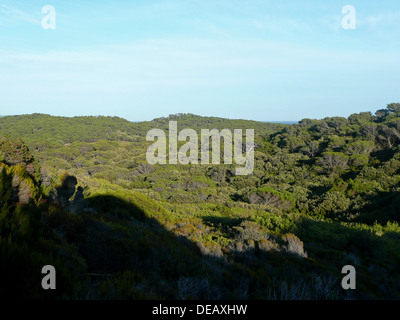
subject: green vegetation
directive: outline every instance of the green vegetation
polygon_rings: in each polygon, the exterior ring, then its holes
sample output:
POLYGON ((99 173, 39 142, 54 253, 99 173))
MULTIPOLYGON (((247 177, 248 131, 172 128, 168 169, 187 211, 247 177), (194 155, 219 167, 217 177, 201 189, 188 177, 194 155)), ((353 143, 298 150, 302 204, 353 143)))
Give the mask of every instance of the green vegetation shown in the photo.
POLYGON ((297 124, 286 125, 179 114, 146 122, 134 123, 115 117, 86 117, 64 118, 38 114, 0 117, 0 297, 31 299, 400 299, 400 293, 400 127, 400 104, 393 103, 375 113, 363 112, 346 118, 336 117, 320 120, 304 119, 297 124), (178 122, 178 129, 255 129, 256 136, 254 173, 249 176, 235 176, 234 165, 149 165, 144 156, 150 143, 145 140, 146 133, 154 127, 167 131, 170 119, 178 122), (357 290, 344 291, 341 286, 341 268, 347 264, 355 265, 357 272, 357 290), (41 290, 41 268, 49 263, 57 269, 57 290, 41 290))

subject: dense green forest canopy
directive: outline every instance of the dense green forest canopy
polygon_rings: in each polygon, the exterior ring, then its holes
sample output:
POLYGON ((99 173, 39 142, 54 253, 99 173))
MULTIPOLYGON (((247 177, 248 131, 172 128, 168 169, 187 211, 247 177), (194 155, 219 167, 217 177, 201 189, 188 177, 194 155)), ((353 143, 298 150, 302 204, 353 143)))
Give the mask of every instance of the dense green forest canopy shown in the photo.
POLYGON ((393 103, 373 113, 363 112, 347 117, 329 117, 321 120, 303 119, 298 124, 288 125, 180 114, 145 122, 133 123, 117 117, 79 117, 69 118, 38 114, 0 117, 0 275, 17 270, 18 276, 0 279, 0 297, 23 298, 134 299, 145 298, 190 299, 394 299, 400 298, 400 130, 400 103, 393 103), (167 130, 169 121, 177 121, 179 129, 254 129, 256 134, 255 168, 251 176, 235 176, 234 165, 148 165, 145 155, 149 142, 144 138, 148 130, 155 128, 167 130), (43 292, 38 286, 41 274, 34 272, 46 264, 54 264, 59 271, 60 289, 55 293, 43 292), (344 291, 341 286, 341 269, 346 263, 357 267, 357 291, 344 291))
POLYGON ((130 122, 124 119, 118 117, 94 116, 70 117, 59 117, 43 114, 29 114, 31 115, 7 116, 0 119, 0 126, 2 135, 10 135, 16 137, 24 137, 24 141, 33 143, 35 139, 44 142, 56 144, 64 144, 78 141, 83 142, 93 142, 100 139, 112 141, 136 141, 141 137, 145 136, 148 131, 154 128, 158 128, 167 131, 169 127, 169 121, 178 121, 179 130, 186 128, 191 128, 197 130, 210 127, 218 129, 244 129, 253 128, 261 135, 265 135, 276 131, 285 127, 286 125, 275 123, 264 123, 246 120, 234 120, 212 117, 203 117, 191 114, 179 114, 142 122, 130 122))

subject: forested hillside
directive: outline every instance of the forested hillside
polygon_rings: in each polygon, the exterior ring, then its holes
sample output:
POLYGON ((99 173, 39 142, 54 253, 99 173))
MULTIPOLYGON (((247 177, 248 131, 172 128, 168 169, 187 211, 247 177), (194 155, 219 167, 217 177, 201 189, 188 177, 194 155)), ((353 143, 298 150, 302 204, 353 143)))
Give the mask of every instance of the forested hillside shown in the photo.
POLYGON ((363 112, 346 118, 333 117, 320 120, 304 119, 297 124, 287 125, 179 114, 146 122, 133 123, 117 117, 83 117, 65 118, 38 114, 0 117, 0 251, 0 297, 34 299, 300 299, 400 299, 400 105, 393 103, 373 113, 363 112), (146 162, 146 150, 150 144, 145 138, 147 131, 156 127, 166 131, 170 120, 178 121, 178 129, 255 129, 255 169, 250 176, 235 176, 235 165, 151 165, 146 162), (40 288, 41 267, 48 264, 54 265, 58 271, 59 291, 47 292, 40 288), (355 266, 357 273, 357 290, 345 290, 341 287, 342 267, 348 264, 355 266))

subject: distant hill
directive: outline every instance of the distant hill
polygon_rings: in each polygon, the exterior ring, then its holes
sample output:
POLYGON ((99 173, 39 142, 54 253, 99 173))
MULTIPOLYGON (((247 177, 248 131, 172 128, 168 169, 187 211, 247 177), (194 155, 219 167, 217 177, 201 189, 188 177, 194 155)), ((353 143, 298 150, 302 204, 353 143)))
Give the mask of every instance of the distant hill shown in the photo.
POLYGON ((236 129, 254 129, 258 135, 262 135, 263 136, 281 130, 287 126, 283 124, 265 122, 249 120, 235 119, 231 119, 216 117, 208 117, 191 114, 184 114, 180 113, 161 118, 157 118, 149 122, 156 127, 162 129, 167 129, 169 125, 169 121, 178 121, 178 130, 186 128, 191 128, 195 130, 199 130, 208 128, 211 129, 215 128, 221 130, 226 128, 231 130, 236 129))
POLYGON ((58 117, 45 114, 32 114, 28 115, 6 116, 0 119, 0 132, 4 135, 8 135, 14 137, 23 137, 27 143, 31 140, 44 139, 50 141, 56 141, 62 143, 69 143, 73 141, 93 141, 101 139, 114 140, 122 140, 127 139, 131 136, 139 133, 138 124, 132 123, 124 119, 116 117, 97 117, 93 116, 89 117, 58 117))
POLYGON ((269 123, 285 124, 287 125, 298 124, 298 121, 264 121, 262 122, 269 123))
POLYGON ((5 116, 0 119, 0 130, 1 134, 10 136, 16 138, 23 137, 24 141, 28 143, 40 140, 60 144, 70 143, 74 141, 91 142, 103 139, 114 141, 135 141, 145 136, 148 131, 154 128, 159 128, 163 130, 167 130, 169 126, 169 121, 178 121, 178 130, 186 128, 192 128, 196 130, 209 128, 210 129, 254 129, 258 135, 267 135, 283 129, 287 125, 274 123, 267 123, 255 121, 243 120, 235 120, 213 117, 204 117, 191 114, 183 114, 171 115, 168 117, 158 118, 151 121, 133 122, 117 117, 97 116, 63 117, 34 113, 36 114, 9 116, 5 116))

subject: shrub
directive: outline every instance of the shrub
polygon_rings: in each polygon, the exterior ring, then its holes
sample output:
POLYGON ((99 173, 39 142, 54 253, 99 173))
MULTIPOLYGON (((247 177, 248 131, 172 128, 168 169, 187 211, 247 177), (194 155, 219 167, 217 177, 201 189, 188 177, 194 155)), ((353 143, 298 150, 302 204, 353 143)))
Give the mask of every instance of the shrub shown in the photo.
POLYGON ((293 234, 290 233, 285 235, 281 239, 288 243, 287 244, 285 248, 286 252, 296 255, 303 258, 307 258, 308 256, 304 249, 303 243, 298 237, 293 234))
POLYGON ((221 295, 220 289, 211 283, 208 279, 204 278, 184 277, 179 278, 177 283, 178 287, 178 298, 183 300, 190 299, 195 299, 216 300, 220 299, 221 295))
POLYGON ((246 241, 250 240, 259 241, 262 239, 268 239, 268 235, 266 232, 262 231, 259 225, 254 222, 250 221, 242 221, 239 226, 233 228, 236 232, 236 238, 240 241, 246 241))
POLYGON ((254 191, 249 193, 245 199, 251 204, 262 204, 281 208, 284 210, 289 210, 295 207, 295 200, 289 192, 285 191, 278 191, 273 188, 269 187, 261 187, 254 191))

